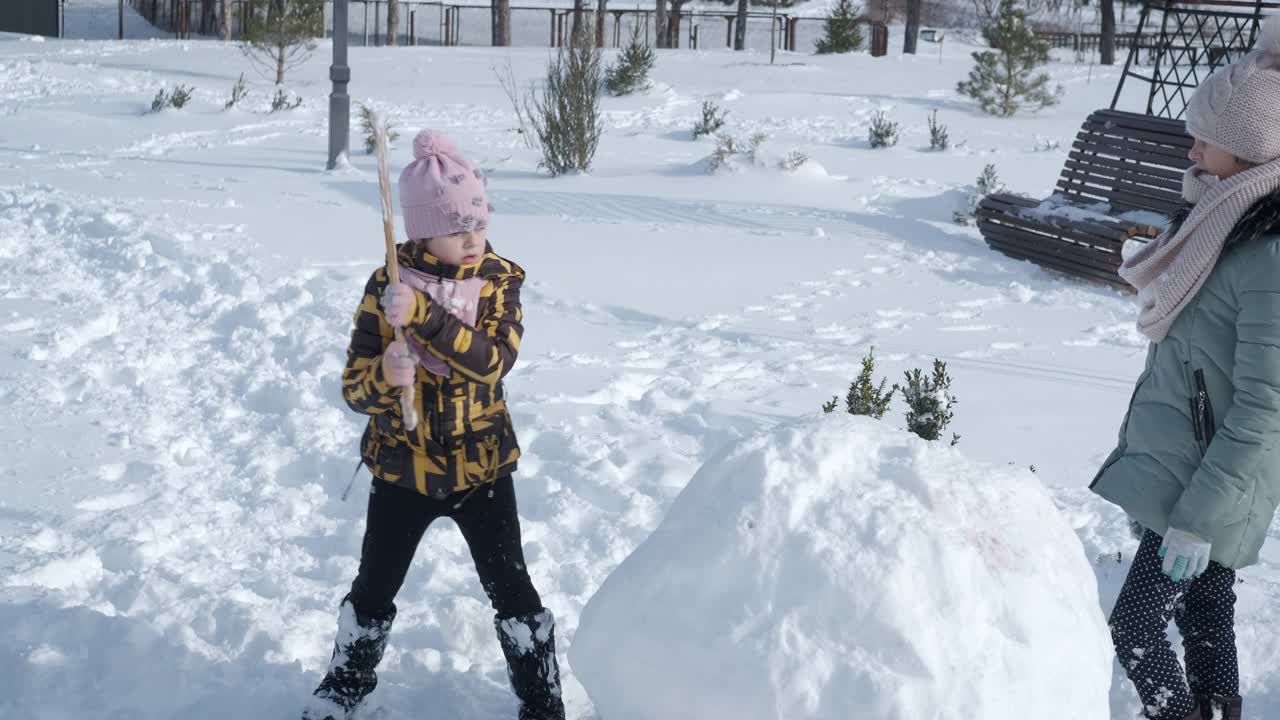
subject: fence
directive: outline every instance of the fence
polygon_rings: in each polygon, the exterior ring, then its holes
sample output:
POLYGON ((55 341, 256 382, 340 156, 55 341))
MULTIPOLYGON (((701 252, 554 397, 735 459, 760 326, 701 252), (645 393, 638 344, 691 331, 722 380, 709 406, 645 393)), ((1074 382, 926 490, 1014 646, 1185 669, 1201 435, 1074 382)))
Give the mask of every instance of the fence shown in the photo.
MULTIPOLYGON (((129 13, 122 27, 126 38, 174 37, 182 38, 200 37, 242 39, 246 22, 256 8, 259 12, 272 0, 227 0, 227 26, 222 15, 223 0, 125 0, 134 13, 129 13)), ((461 5, 432 0, 401 0, 397 45, 489 46, 492 39, 492 11, 488 5, 461 5)), ((746 47, 751 49, 811 52, 822 31, 822 17, 797 17, 780 8, 776 16, 756 10, 747 14, 746 47)), ((571 36, 575 11, 569 7, 511 7, 509 24, 511 46, 562 46, 571 36)), ((727 6, 725 11, 705 10, 681 13, 672 45, 693 50, 732 47, 737 13, 727 6)), ((64 8, 64 37, 117 37, 117 8, 104 6, 102 0, 60 0, 64 8)), ((618 47, 625 44, 635 23, 643 23, 645 39, 651 42, 654 31, 654 11, 632 8, 606 9, 603 28, 599 28, 594 7, 583 10, 580 22, 591 32, 600 32, 601 46, 618 47)), ((348 43, 359 46, 386 46, 386 0, 348 0, 348 43)), ((1101 33, 1038 32, 1055 47, 1093 53, 1100 52, 1101 33)), ((1134 33, 1117 33, 1117 50, 1128 48, 1135 42, 1155 53, 1156 37, 1148 34, 1139 39, 1134 33)), ((333 1, 325 0, 324 35, 332 36, 333 1)))
MULTIPOLYGON (((417 2, 402 0, 397 45, 462 45, 485 46, 491 44, 492 11, 488 6, 448 4, 436 1, 417 2)), ((228 26, 224 27, 220 9, 223 0, 128 0, 130 6, 156 28, 181 39, 202 36, 241 39, 247 22, 256 8, 264 8, 269 0, 230 0, 228 26)), ((751 11, 747 20, 746 47, 768 49, 772 43, 780 50, 796 51, 811 48, 821 31, 822 18, 798 18, 782 11, 776 15, 751 11)), ((563 46, 571 34, 575 10, 565 7, 514 7, 509 10, 512 46, 563 46)), ((672 39, 672 46, 697 49, 721 47, 719 38, 722 31, 726 46, 731 48, 737 19, 735 12, 681 12, 672 39)), ((349 0, 348 14, 349 42, 355 45, 386 46, 386 0, 349 0)), ((636 21, 644 23, 647 41, 653 34, 653 10, 607 9, 600 39, 602 46, 618 47, 625 43, 636 21)), ((598 27, 595 9, 583 10, 581 21, 590 32, 598 27)), ((333 3, 325 2, 325 36, 332 36, 333 3)))

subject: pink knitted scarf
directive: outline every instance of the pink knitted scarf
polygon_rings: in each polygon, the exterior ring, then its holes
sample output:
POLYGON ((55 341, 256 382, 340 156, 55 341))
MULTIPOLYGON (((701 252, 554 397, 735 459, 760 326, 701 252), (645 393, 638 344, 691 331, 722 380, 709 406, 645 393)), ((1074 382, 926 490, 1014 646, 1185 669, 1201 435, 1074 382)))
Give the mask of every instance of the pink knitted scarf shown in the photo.
POLYGON ((1183 198, 1195 206, 1184 223, 1173 232, 1167 232, 1123 260, 1119 275, 1137 289, 1140 311, 1137 323, 1139 331, 1157 343, 1164 339, 1177 316, 1191 301, 1210 275, 1232 230, 1253 204, 1280 188, 1280 159, 1238 173, 1225 180, 1201 173, 1194 167, 1187 171, 1183 184, 1183 198))

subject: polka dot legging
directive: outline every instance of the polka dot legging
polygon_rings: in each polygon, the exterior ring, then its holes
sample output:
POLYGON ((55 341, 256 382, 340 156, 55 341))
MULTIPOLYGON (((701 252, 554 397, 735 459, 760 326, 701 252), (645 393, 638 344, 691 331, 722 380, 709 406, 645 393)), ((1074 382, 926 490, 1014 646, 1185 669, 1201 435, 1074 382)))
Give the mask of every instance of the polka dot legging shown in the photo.
POLYGON ((1163 538, 1148 530, 1144 535, 1109 622, 1118 659, 1140 695, 1147 717, 1165 720, 1182 720, 1197 707, 1197 696, 1235 696, 1240 693, 1234 627, 1235 571, 1213 561, 1199 578, 1175 582, 1161 572, 1162 558, 1157 554, 1163 538), (1185 676, 1165 633, 1171 617, 1181 633, 1187 668, 1185 676))

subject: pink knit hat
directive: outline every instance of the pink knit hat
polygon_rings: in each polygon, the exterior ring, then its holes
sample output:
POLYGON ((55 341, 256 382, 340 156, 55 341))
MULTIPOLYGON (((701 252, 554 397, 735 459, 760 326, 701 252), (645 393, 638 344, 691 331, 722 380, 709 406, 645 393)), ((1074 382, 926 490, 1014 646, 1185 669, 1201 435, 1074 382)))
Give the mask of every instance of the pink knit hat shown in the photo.
POLYGON ((406 234, 410 240, 424 239, 484 228, 488 224, 490 209, 485 190, 485 181, 482 173, 463 158, 454 145, 443 133, 429 129, 419 132, 414 141, 414 161, 404 168, 399 178, 399 194, 406 234))
POLYGON ((1229 66, 1218 70, 1198 86, 1186 107, 1187 129, 1192 136, 1228 151, 1243 160, 1261 164, 1280 158, 1280 16, 1267 19, 1253 51, 1229 66))

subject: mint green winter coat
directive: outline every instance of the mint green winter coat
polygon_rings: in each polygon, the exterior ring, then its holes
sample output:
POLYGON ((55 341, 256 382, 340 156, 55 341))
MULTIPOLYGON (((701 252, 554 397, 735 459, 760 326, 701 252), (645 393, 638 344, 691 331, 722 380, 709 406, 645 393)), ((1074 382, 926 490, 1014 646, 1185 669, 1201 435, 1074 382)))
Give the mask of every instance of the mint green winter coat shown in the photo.
POLYGON ((1118 446, 1106 460, 1089 487, 1101 497, 1120 506, 1137 522, 1162 536, 1170 526, 1187 531, 1212 542, 1211 559, 1233 569, 1255 564, 1280 499, 1280 197, 1279 193, 1259 202, 1236 226, 1216 267, 1192 302, 1179 314, 1164 341, 1151 346, 1120 429, 1118 446), (1196 433, 1192 401, 1203 386, 1213 415, 1212 432, 1196 433), (1196 382, 1196 370, 1201 371, 1202 383, 1196 382))

